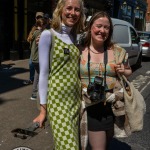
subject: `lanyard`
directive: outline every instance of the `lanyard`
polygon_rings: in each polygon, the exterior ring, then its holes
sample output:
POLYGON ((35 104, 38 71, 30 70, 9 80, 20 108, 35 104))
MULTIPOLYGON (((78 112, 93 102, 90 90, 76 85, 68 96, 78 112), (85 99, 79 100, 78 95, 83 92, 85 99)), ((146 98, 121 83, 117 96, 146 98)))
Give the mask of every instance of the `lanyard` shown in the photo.
MULTIPOLYGON (((105 67, 104 78, 104 86, 106 89, 106 67, 108 60, 107 48, 108 47, 104 46, 104 63, 105 67)), ((90 75, 90 61, 91 57, 90 53, 90 49, 88 47, 88 72, 89 82, 90 84, 90 78, 91 80, 90 75)))

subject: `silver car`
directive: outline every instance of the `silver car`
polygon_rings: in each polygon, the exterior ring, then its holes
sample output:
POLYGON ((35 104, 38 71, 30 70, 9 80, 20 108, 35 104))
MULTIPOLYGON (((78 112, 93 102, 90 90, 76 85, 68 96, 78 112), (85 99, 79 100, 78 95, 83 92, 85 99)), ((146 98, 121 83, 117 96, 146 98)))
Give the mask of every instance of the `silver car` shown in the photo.
POLYGON ((137 31, 137 32, 140 37, 140 41, 142 45, 142 56, 146 57, 150 57, 150 32, 144 31, 137 31))
POLYGON ((113 28, 114 28, 113 35, 113 41, 118 44, 122 47, 128 52, 129 56, 129 62, 131 66, 134 66, 138 68, 141 67, 142 57, 142 45, 141 45, 139 37, 136 30, 135 29, 129 22, 123 20, 112 18, 113 28))

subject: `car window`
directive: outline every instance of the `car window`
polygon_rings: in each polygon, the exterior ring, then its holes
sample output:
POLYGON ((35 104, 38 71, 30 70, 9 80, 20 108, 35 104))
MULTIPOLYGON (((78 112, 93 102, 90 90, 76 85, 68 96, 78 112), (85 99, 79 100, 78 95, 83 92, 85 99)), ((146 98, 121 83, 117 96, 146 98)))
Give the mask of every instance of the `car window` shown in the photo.
POLYGON ((124 44, 128 44, 129 42, 128 29, 129 28, 125 25, 116 24, 115 26, 114 24, 113 33, 113 41, 116 43, 124 44))
POLYGON ((140 37, 140 39, 149 40, 150 38, 150 34, 148 33, 137 32, 139 33, 138 34, 140 37))
POLYGON ((133 44, 137 43, 137 35, 134 29, 130 27, 131 32, 129 33, 131 33, 131 37, 132 43, 133 44))

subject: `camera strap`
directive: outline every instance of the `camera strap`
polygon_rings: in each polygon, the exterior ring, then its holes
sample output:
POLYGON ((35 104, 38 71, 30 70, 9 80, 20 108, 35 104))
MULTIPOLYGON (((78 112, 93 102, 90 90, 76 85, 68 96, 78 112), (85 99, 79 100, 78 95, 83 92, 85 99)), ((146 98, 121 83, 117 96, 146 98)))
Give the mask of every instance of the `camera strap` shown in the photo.
MULTIPOLYGON (((104 78, 104 87, 106 87, 106 67, 108 60, 107 47, 108 46, 104 46, 104 63, 105 67, 104 78)), ((88 70, 89 84, 91 79, 90 76, 90 61, 91 57, 90 52, 90 48, 88 48, 88 70)), ((106 89, 105 88, 105 90, 106 90, 106 89)))

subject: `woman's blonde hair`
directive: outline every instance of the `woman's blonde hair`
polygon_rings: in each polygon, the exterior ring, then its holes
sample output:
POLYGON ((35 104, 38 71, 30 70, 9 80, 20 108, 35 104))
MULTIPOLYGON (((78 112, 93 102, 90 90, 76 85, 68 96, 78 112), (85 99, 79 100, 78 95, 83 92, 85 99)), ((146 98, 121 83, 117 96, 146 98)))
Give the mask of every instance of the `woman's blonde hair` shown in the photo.
MULTIPOLYGON (((61 17, 63 9, 67 0, 59 0, 57 4, 56 8, 53 13, 53 17, 51 27, 56 30, 59 31, 61 27, 62 19, 62 15, 61 17)), ((80 17, 78 21, 73 27, 71 31, 71 33, 76 34, 84 30, 84 5, 82 0, 78 0, 80 4, 80 17)))

